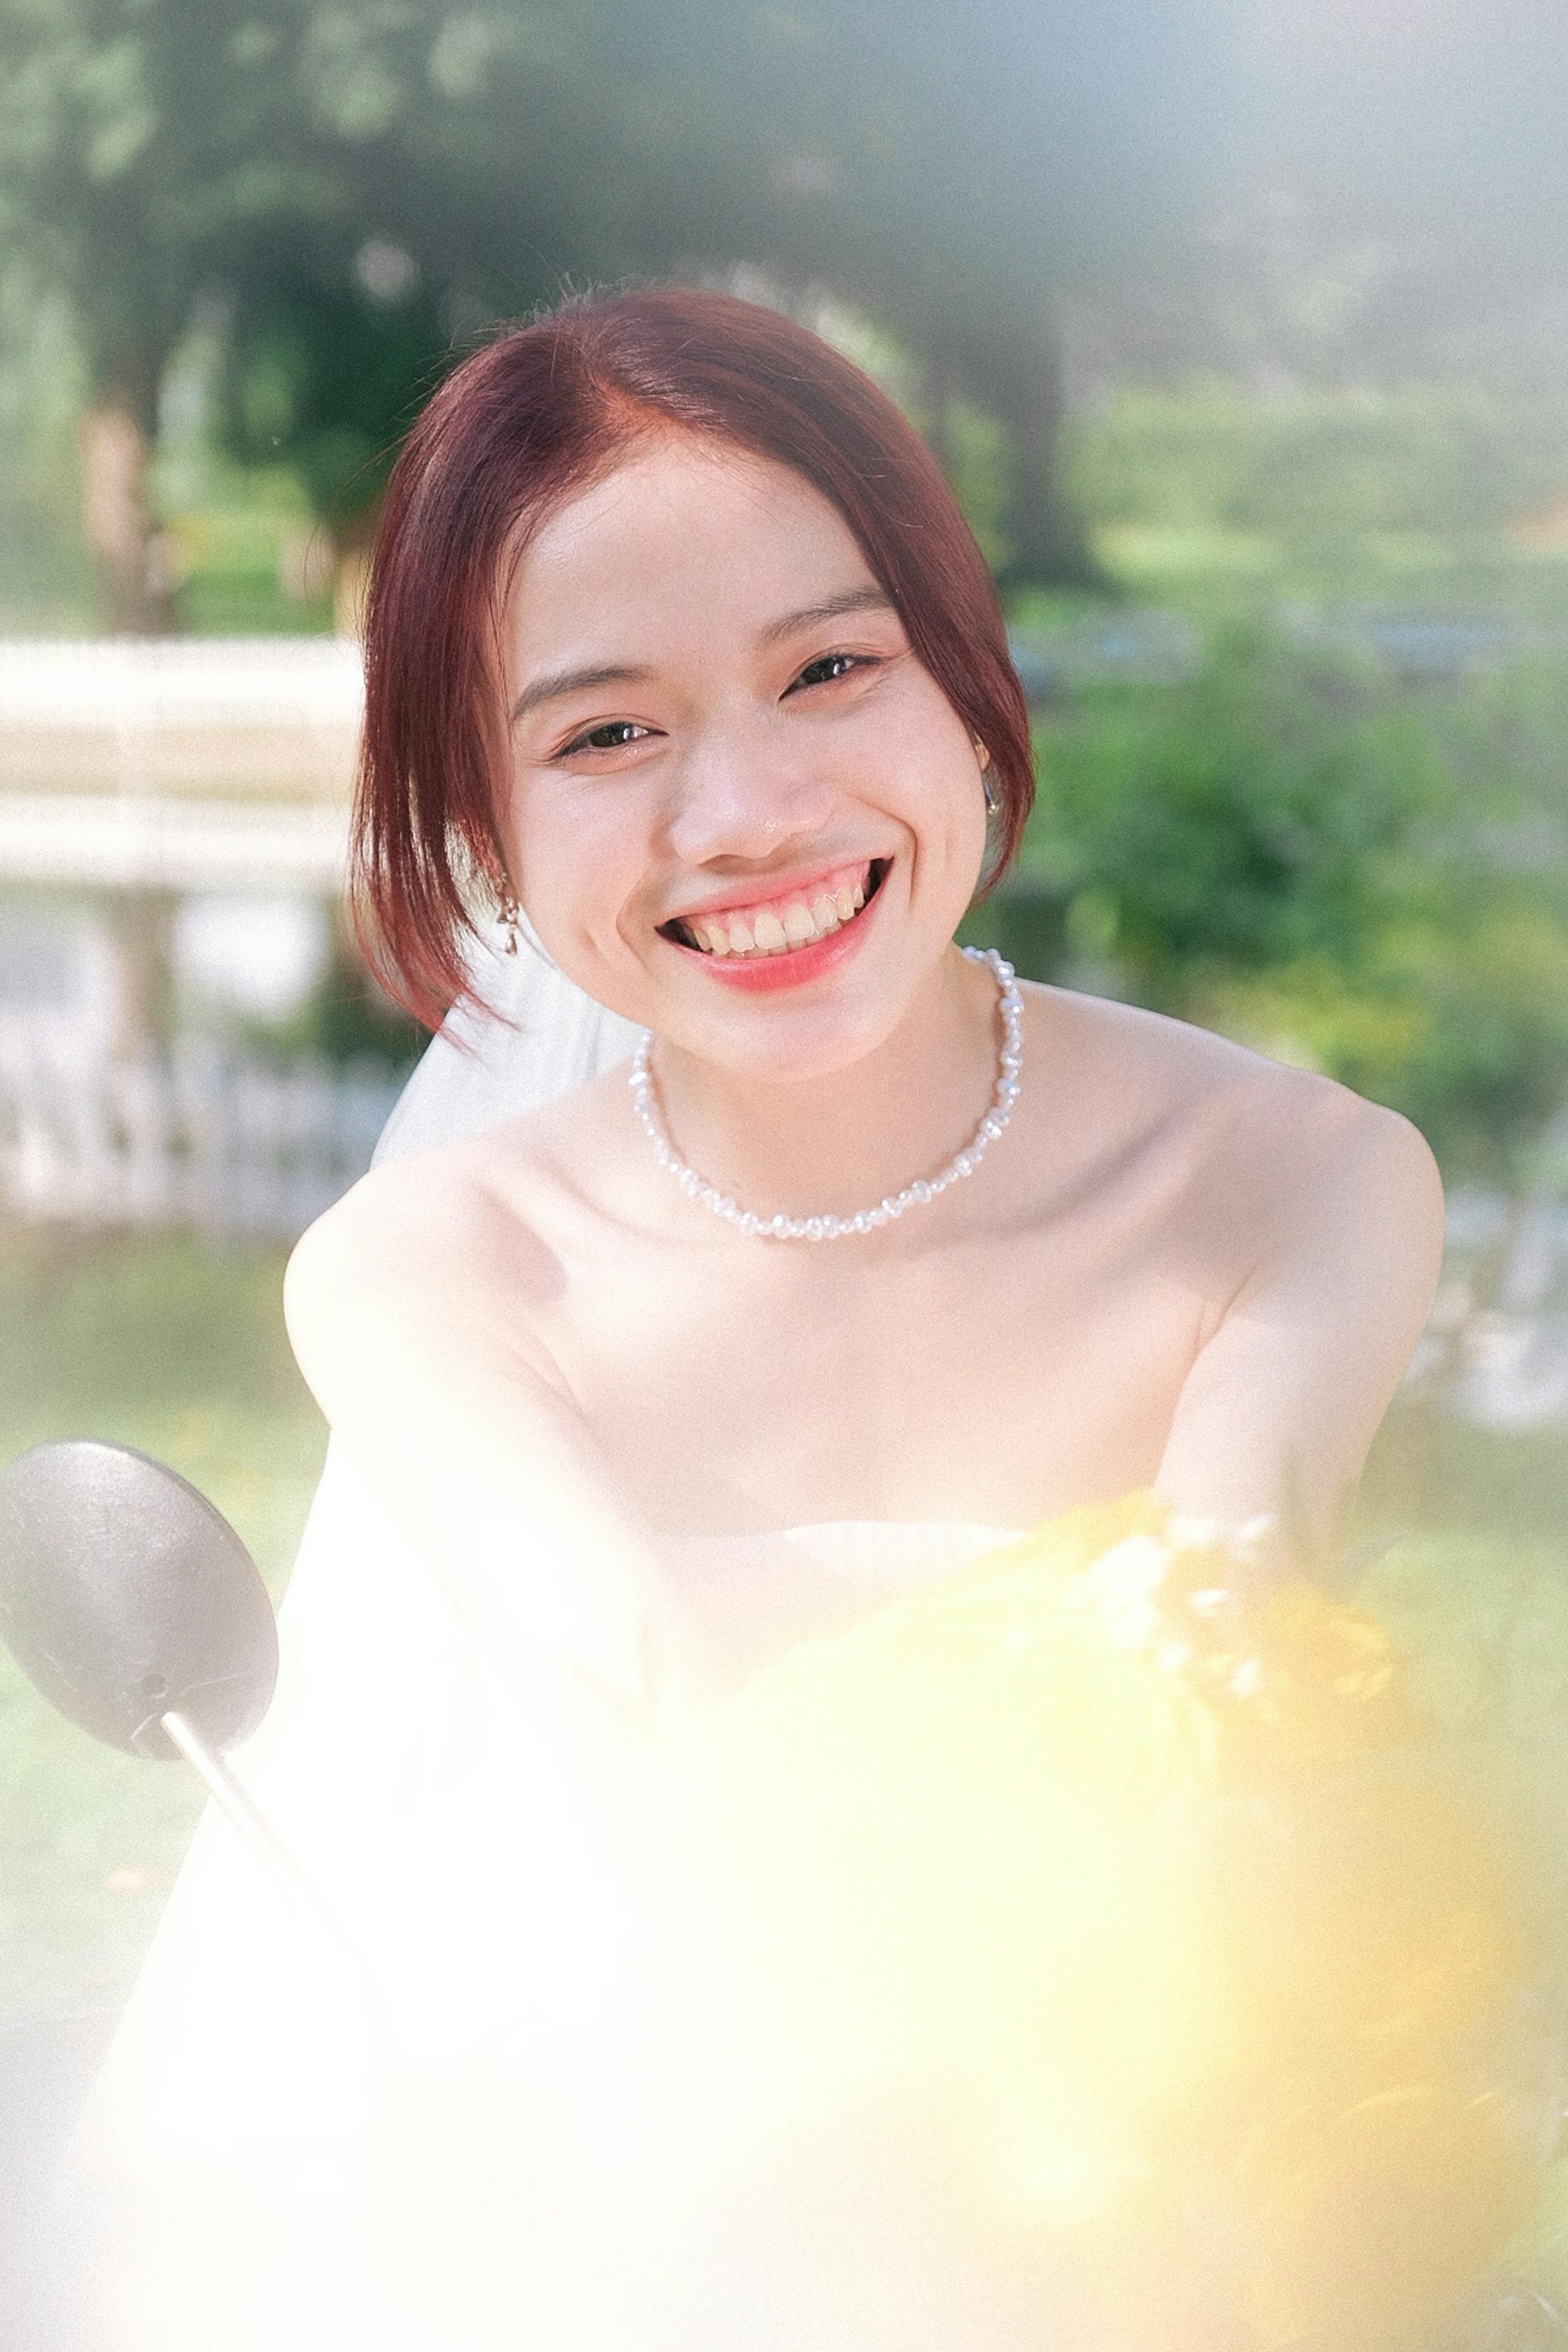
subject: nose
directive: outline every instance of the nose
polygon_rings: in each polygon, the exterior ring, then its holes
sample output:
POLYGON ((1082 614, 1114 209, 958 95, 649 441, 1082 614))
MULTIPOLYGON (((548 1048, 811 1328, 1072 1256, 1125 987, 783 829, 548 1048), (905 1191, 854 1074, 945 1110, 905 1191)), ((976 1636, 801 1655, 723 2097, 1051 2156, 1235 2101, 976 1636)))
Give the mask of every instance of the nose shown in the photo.
POLYGON ((667 844, 673 859, 689 867, 707 866, 729 858, 742 863, 765 860, 795 839, 823 835, 832 819, 836 797, 830 785, 786 759, 759 732, 714 730, 692 745, 679 771, 679 796, 667 824, 667 844))

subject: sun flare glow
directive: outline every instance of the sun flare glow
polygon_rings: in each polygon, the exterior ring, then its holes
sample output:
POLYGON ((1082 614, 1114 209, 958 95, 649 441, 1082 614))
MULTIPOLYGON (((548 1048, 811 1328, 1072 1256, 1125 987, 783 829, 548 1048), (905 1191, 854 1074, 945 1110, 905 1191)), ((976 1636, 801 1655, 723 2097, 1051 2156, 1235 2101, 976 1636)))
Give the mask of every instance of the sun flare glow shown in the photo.
POLYGON ((1434 1769, 1403 1660, 1374 1619, 1307 1585, 1257 1585, 1245 1534, 1180 1520, 1145 1492, 1052 1521, 967 1570, 904 1595, 846 1633, 800 1643, 759 1672, 714 1714, 699 1760, 732 1963, 774 2065, 777 2105, 819 2126, 883 2115, 906 2147, 925 2134, 952 2198, 995 2243, 1112 2246, 1128 2274, 1202 2231, 1226 2297, 1246 2312, 1258 2346, 1410 2347, 1522 2217, 1536 2177, 1523 2128, 1496 2077, 1498 2044, 1533 1963, 1508 1859, 1483 1815, 1434 1769))

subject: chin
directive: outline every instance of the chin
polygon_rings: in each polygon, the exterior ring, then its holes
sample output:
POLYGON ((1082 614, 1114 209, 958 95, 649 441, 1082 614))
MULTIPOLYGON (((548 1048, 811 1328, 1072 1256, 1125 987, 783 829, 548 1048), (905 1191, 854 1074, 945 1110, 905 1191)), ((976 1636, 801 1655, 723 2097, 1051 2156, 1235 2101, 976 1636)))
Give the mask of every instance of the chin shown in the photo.
POLYGON ((789 1013, 763 999, 752 1019, 724 1024, 723 1033, 672 1034, 675 1044, 741 1078, 786 1085, 830 1077, 866 1060, 895 1033, 908 1010, 907 1002, 843 1003, 798 1007, 789 1013))

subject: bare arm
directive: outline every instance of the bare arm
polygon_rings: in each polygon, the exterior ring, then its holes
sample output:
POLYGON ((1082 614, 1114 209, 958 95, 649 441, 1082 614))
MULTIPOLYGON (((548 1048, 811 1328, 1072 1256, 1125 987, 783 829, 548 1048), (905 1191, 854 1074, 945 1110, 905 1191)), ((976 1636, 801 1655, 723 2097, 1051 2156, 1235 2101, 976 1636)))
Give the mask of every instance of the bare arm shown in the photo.
POLYGON ((1335 1089, 1331 1103, 1288 1138, 1291 1179, 1268 1224, 1256 1261, 1196 1358, 1183 1388, 1155 1486, 1182 1510, 1237 1519, 1274 1513, 1298 1572, 1323 1572, 1373 1437, 1414 1351, 1437 1285, 1443 1244, 1443 1192, 1432 1153, 1417 1129, 1400 1116, 1335 1089))
POLYGON ((344 1450, 439 1578, 475 1639, 496 1663, 513 1659, 521 1684, 547 1659, 572 1667, 577 1687, 635 1728, 642 1708, 656 1703, 659 1726, 678 1731, 708 1685, 707 1669, 686 1627, 675 1617, 656 1546, 626 1512, 579 1412, 530 1350, 509 1265, 526 1238, 482 1192, 423 1158, 374 1172, 306 1233, 291 1255, 284 1282, 284 1317, 300 1367, 344 1450))

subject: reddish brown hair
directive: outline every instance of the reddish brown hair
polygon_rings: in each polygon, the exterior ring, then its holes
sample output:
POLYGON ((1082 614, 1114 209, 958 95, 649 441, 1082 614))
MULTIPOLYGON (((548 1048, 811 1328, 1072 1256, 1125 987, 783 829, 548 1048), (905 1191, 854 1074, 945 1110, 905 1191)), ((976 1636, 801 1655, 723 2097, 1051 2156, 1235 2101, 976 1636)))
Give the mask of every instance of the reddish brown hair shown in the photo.
POLYGON ((496 635, 503 570, 554 507, 653 431, 680 429, 791 467, 837 509, 900 616, 917 656, 990 755, 1001 802, 989 889, 1014 857, 1035 793, 1026 705, 1007 649, 998 594, 973 535, 934 458, 897 407, 864 373, 815 334, 770 309, 716 292, 671 287, 579 297, 480 349, 443 383, 410 432, 392 478, 372 568, 364 623, 366 699, 351 856, 350 911, 360 948, 389 993, 432 1030, 458 997, 474 998, 462 939, 475 930, 463 887, 480 877, 496 892, 506 881, 494 816, 501 740, 496 635))

